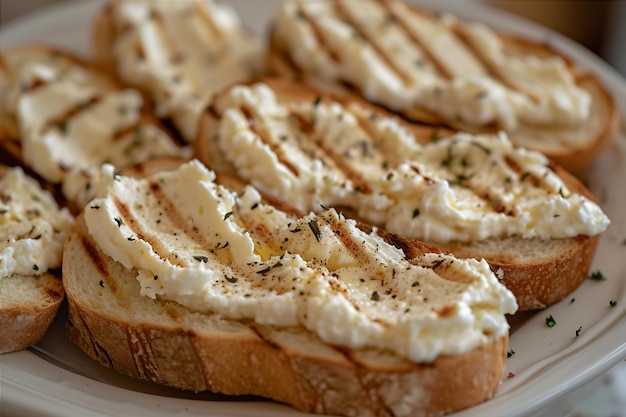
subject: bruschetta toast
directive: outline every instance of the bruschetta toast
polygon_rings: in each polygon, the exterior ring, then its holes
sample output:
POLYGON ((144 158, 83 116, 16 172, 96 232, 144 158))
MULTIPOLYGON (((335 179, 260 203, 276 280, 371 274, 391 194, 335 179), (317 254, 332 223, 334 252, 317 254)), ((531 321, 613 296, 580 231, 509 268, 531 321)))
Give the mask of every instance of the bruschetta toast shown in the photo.
POLYGON ((145 1, 111 0, 97 17, 93 25, 93 50, 98 62, 125 83, 142 90, 154 101, 157 116, 172 125, 186 142, 190 142, 195 138, 199 115, 213 92, 233 82, 245 80, 265 70, 262 43, 246 31, 234 10, 225 4, 212 1, 145 1))
POLYGON ((271 73, 278 75, 297 75, 311 82, 346 90, 387 108, 413 121, 443 126, 472 133, 490 133, 505 130, 514 144, 541 152, 572 173, 582 174, 613 141, 618 132, 619 116, 616 104, 598 78, 543 42, 494 31, 485 25, 461 20, 447 13, 435 14, 400 0, 327 0, 313 1, 297 0, 285 2, 276 16, 271 33, 268 63, 271 73))
POLYGON ((332 209, 320 214, 301 215, 297 210, 277 209, 250 186, 238 186, 238 193, 216 182, 216 176, 196 160, 171 171, 159 171, 140 179, 125 176, 99 185, 98 195, 78 218, 65 244, 63 276, 69 307, 68 335, 78 346, 100 363, 130 376, 195 391, 208 390, 232 395, 253 394, 287 403, 302 411, 335 415, 392 416, 437 416, 465 408, 491 397, 500 383, 506 358, 508 326, 504 315, 515 312, 515 297, 498 281, 485 261, 460 260, 412 240, 361 228, 332 209))
POLYGON ((59 270, 61 265, 62 251, 66 233, 74 219, 66 209, 60 209, 50 193, 43 190, 37 181, 27 176, 21 168, 0 165, 0 247, 0 353, 12 352, 26 348, 37 343, 49 327, 64 298, 64 293, 59 270))
POLYGON ((334 206, 346 215, 401 235, 433 244, 460 257, 485 258, 517 297, 521 310, 542 308, 564 298, 587 277, 599 237, 610 223, 589 192, 578 180, 537 152, 514 147, 505 134, 452 134, 447 131, 409 123, 359 99, 334 95, 300 82, 282 79, 265 79, 255 83, 235 85, 218 94, 205 114, 196 143, 196 157, 213 169, 236 176, 274 197, 289 202, 302 211, 319 211, 334 206))
POLYGON ((43 45, 25 45, 2 51, 0 57, 9 76, 0 93, 0 123, 4 126, 0 132, 6 132, 5 139, 0 140, 0 145, 22 165, 29 168, 49 184, 58 186, 62 195, 73 207, 73 211, 79 211, 90 198, 93 177, 103 162, 111 163, 119 169, 154 158, 190 156, 190 150, 176 142, 152 114, 150 106, 138 91, 124 87, 106 73, 69 52, 43 45))

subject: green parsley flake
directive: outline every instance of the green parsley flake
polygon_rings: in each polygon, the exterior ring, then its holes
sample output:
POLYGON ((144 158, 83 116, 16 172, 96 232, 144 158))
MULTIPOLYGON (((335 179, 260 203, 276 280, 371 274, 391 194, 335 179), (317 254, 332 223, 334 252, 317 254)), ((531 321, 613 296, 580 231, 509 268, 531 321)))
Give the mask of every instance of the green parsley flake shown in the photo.
POLYGON ((550 315, 546 317, 545 321, 547 326, 551 328, 557 325, 557 324, 555 320, 552 315, 550 315))

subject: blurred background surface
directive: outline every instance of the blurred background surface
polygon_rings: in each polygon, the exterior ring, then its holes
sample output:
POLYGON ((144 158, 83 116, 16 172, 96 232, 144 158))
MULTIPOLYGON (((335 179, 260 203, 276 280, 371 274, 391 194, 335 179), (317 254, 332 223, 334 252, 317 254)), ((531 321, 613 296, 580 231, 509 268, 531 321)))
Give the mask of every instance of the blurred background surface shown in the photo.
MULTIPOLYGON (((553 29, 580 43, 605 60, 626 77, 626 1, 612 0, 480 0, 553 29)), ((0 27, 10 21, 45 6, 66 2, 71 0, 0 0, 0 27)))

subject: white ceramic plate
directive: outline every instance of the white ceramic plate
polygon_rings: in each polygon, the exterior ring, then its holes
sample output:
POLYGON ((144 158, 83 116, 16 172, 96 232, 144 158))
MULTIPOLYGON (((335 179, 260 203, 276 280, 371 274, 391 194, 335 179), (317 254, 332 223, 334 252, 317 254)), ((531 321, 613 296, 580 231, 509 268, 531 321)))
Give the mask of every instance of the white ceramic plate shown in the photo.
MULTIPOLYGON (((513 318, 510 345, 517 352, 509 359, 502 385, 492 400, 458 413, 454 417, 555 415, 562 412, 564 400, 579 392, 589 382, 626 357, 626 209, 626 130, 623 126, 618 142, 604 154, 588 175, 587 184, 600 197, 603 208, 612 220, 610 228, 602 237, 593 269, 602 271, 607 279, 603 281, 588 280, 567 299, 541 312, 521 314, 513 318), (544 322, 547 315, 552 315, 557 323, 557 327, 548 328, 544 322), (611 300, 617 301, 615 308, 608 305, 611 300)), ((68 341, 64 329, 65 310, 60 315, 39 345, 29 350, 0 356, 0 414, 8 416, 106 416, 121 415, 144 416, 297 416, 304 415, 289 407, 254 397, 236 398, 210 394, 191 394, 129 379, 94 363, 68 341)), ((0 48, 27 42, 47 42, 86 54, 89 50, 89 24, 103 2, 91 0, 67 4, 43 10, 0 30, 0 48)), ((598 74, 616 98, 626 121, 626 82, 606 64, 576 44, 550 31, 476 3, 428 0, 424 6, 451 12, 465 18, 484 22, 499 29, 539 38, 565 51, 581 65, 598 74)), ((231 0, 253 31, 262 34, 280 0, 231 0)))

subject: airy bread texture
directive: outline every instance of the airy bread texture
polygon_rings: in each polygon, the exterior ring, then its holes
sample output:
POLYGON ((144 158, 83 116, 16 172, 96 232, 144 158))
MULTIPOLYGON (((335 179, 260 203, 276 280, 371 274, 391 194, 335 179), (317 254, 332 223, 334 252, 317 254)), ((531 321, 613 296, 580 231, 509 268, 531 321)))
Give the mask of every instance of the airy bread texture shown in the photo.
MULTIPOLYGON (((98 362, 129 376, 192 391, 209 391, 233 395, 254 394, 289 404, 302 411, 335 415, 358 416, 438 416, 469 407, 490 398, 498 388, 503 374, 507 353, 508 336, 498 338, 478 349, 456 357, 440 357, 431 363, 415 364, 382 351, 341 349, 323 343, 313 334, 301 328, 277 328, 253 323, 226 320, 215 314, 203 314, 192 311, 175 302, 141 296, 135 271, 129 270, 102 253, 88 232, 81 214, 66 241, 63 268, 63 277, 69 307, 68 334, 72 341, 98 362)), ((426 247, 417 245, 413 249, 421 254, 426 247)))
POLYGON ((0 279, 0 354, 24 349, 37 343, 43 336, 52 322, 64 298, 64 291, 61 279, 51 273, 45 273, 39 276, 33 275, 29 276, 15 275, 0 279))
MULTIPOLYGON (((269 72, 275 75, 299 76, 313 83, 360 96, 386 107, 410 120, 475 133, 505 130, 516 145, 540 151, 572 173, 580 174, 589 167, 616 137, 619 126, 619 112, 614 100, 596 76, 582 69, 563 54, 542 42, 496 32, 494 41, 488 41, 482 30, 474 32, 465 22, 434 14, 399 0, 379 1, 377 8, 368 3, 360 4, 347 0, 317 4, 315 8, 306 2, 291 2, 280 11, 271 30, 268 58, 269 72), (590 97, 589 113, 580 122, 544 121, 522 120, 514 126, 503 126, 493 121, 488 123, 461 117, 471 102, 456 115, 443 115, 445 109, 439 112, 404 96, 412 86, 438 77, 451 82, 467 77, 477 102, 493 93, 494 97, 500 97, 501 89, 527 96, 531 107, 539 102, 538 96, 551 88, 556 75, 549 67, 559 61, 563 63, 562 80, 572 79, 574 85, 590 97), (364 48, 358 59, 371 60, 371 65, 361 63, 360 69, 352 65, 356 48, 364 48), (303 33, 313 33, 304 46, 293 26, 301 26, 303 33), (399 81, 374 84, 390 74, 399 81), (546 63, 546 69, 534 74, 536 62, 546 63), (471 81, 474 73, 483 78, 481 82, 471 81), (524 61, 528 63, 528 71, 523 70, 524 61), (368 74, 357 80, 360 73, 368 74)), ((539 119, 547 117, 548 108, 544 106, 539 119)))
MULTIPOLYGON (((427 241, 460 258, 485 258, 501 280, 516 296, 520 311, 543 308, 560 300, 580 285, 588 275, 600 235, 589 236, 581 235, 572 238, 556 239, 525 239, 520 237, 492 238, 483 241, 438 243, 427 241)), ((306 102, 336 102, 347 108, 352 102, 364 107, 379 117, 390 116, 387 111, 367 103, 359 98, 339 95, 311 86, 299 81, 280 78, 266 78, 261 81, 275 92, 280 103, 306 102)), ((216 141, 221 116, 216 109, 220 107, 220 102, 230 89, 226 89, 216 96, 212 104, 204 114, 195 144, 195 156, 212 169, 235 176, 242 176, 230 161, 225 158, 216 141)), ((425 143, 451 135, 450 130, 425 126, 398 120, 403 127, 412 133, 418 142, 425 143)), ((591 200, 596 200, 582 183, 561 167, 551 163, 550 168, 558 175, 571 192, 583 195, 591 200)), ((353 208, 337 207, 347 216, 361 220, 353 208)), ((239 178, 260 187, 255 178, 239 178)), ((287 195, 272 195, 277 199, 287 200, 287 195)))

